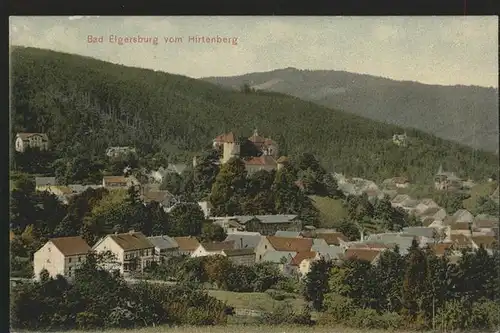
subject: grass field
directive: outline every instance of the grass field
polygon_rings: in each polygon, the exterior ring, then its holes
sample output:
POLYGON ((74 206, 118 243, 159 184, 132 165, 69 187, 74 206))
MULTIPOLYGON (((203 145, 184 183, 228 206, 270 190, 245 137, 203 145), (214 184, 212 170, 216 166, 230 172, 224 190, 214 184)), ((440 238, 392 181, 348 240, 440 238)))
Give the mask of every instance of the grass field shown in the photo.
POLYGON ((291 303, 295 310, 300 311, 305 303, 305 301, 298 295, 289 294, 290 298, 286 298, 282 301, 273 300, 267 293, 260 293, 256 292, 248 293, 241 293, 218 290, 208 290, 208 294, 220 300, 237 309, 247 309, 263 311, 271 311, 276 307, 284 303, 291 303))
MULTIPOLYGON (((337 328, 316 326, 318 327, 308 327, 278 326, 256 325, 247 326, 237 325, 228 325, 226 326, 219 326, 191 327, 187 326, 179 327, 160 326, 158 327, 150 327, 142 329, 126 330, 121 329, 111 330, 102 330, 98 332, 115 333, 129 332, 146 333, 220 333, 387 333, 387 330, 350 329, 350 328, 339 327, 337 328)), ((70 331, 73 333, 88 333, 91 331, 70 331)), ((409 333, 409 331, 393 331, 393 333, 409 333)))
POLYGON ((464 201, 464 208, 465 208, 470 211, 473 211, 475 207, 477 201, 479 197, 484 196, 488 196, 492 194, 498 185, 499 184, 495 181, 491 182, 487 182, 478 184, 471 189, 470 193, 471 197, 465 200, 464 201))
POLYGON ((315 196, 311 196, 315 207, 319 210, 320 214, 321 226, 327 228, 331 227, 337 222, 342 219, 347 217, 347 213, 346 209, 342 205, 342 201, 339 199, 334 199, 326 197, 315 196))

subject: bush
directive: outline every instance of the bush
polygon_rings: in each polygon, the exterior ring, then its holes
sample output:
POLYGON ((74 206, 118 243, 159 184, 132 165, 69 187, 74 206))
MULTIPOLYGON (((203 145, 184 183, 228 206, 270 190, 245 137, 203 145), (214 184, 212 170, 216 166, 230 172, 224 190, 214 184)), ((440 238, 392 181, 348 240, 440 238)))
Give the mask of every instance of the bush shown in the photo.
POLYGON ((261 324, 274 325, 292 324, 299 325, 308 325, 312 323, 311 318, 311 314, 309 308, 304 308, 302 312, 298 313, 294 312, 292 306, 288 303, 284 303, 275 308, 274 311, 265 313, 260 317, 261 324))
POLYGON ((78 329, 84 330, 88 330, 98 328, 102 323, 102 321, 98 315, 88 312, 79 312, 76 316, 76 325, 78 329))
POLYGON ((324 311, 319 318, 318 323, 328 325, 326 324, 343 323, 351 316, 355 309, 352 299, 334 293, 330 293, 325 295, 324 305, 325 309, 325 313, 324 311))
POLYGON ((403 327, 404 326, 404 322, 402 316, 401 317, 398 313, 392 312, 385 312, 387 313, 383 313, 380 317, 380 324, 383 326, 379 328, 388 329, 398 329, 403 327))
POLYGON ((354 314, 347 320, 346 324, 349 326, 358 328, 369 329, 379 328, 383 327, 381 317, 376 310, 372 309, 359 309, 354 312, 354 314))
POLYGON ((475 303, 472 308, 471 324, 474 328, 481 329, 494 329, 500 326, 500 304, 489 300, 485 300, 475 303))

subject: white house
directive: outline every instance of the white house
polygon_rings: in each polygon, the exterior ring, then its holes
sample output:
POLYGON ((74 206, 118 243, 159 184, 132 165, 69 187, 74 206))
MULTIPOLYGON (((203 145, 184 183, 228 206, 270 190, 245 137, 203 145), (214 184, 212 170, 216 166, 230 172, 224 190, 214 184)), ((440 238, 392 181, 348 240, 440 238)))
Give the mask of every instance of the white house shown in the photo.
POLYGON ((41 150, 47 150, 49 142, 47 134, 43 133, 17 133, 15 143, 15 150, 19 152, 24 152, 28 148, 37 148, 41 150))
POLYGON ((71 279, 74 275, 75 270, 86 258, 87 253, 91 250, 90 246, 79 235, 74 237, 64 237, 51 239, 37 251, 34 254, 34 275, 36 279, 39 279, 39 275, 42 270, 46 269, 51 277, 55 277, 57 275, 61 275, 67 278, 71 279))
POLYGON ((225 241, 223 242, 222 242, 201 243, 191 255, 191 257, 198 257, 214 255, 223 255, 223 251, 226 250, 231 250, 235 249, 235 242, 233 241, 225 241))
POLYGON ((109 147, 106 151, 106 156, 111 157, 116 157, 127 154, 136 154, 136 149, 132 147, 126 146, 122 147, 109 147))
POLYGON ((93 250, 97 252, 103 252, 110 251, 116 258, 116 265, 114 264, 107 267, 111 270, 118 269, 123 274, 127 274, 136 271, 141 271, 154 260, 155 247, 148 239, 145 235, 140 232, 129 231, 131 232, 119 234, 111 234, 106 236, 100 240, 94 245, 93 250))

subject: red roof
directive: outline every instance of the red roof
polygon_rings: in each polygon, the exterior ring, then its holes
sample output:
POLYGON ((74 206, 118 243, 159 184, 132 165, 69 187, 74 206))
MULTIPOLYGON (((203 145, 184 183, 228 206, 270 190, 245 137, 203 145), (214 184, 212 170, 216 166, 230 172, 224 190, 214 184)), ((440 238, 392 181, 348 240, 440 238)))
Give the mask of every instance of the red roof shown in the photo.
POLYGON ((355 249, 347 249, 345 253, 344 252, 344 257, 346 260, 353 259, 361 260, 370 262, 370 263, 374 261, 380 253, 380 251, 379 250, 367 249, 357 248, 355 249))
POLYGON ((299 266, 302 261, 306 259, 312 259, 316 257, 316 252, 312 251, 301 251, 303 252, 298 252, 293 258, 291 262, 291 265, 299 266))

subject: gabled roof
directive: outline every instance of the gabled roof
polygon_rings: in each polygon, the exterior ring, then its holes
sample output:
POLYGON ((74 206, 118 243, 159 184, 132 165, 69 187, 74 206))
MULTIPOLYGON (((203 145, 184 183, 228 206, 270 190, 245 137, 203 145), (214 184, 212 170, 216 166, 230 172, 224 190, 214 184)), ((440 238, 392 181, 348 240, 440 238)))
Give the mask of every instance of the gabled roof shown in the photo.
POLYGON ((141 198, 144 202, 148 203, 149 202, 157 202, 161 203, 174 197, 169 191, 148 191, 142 194, 141 193, 141 198))
POLYGON ((174 239, 177 243, 180 251, 191 252, 196 250, 200 244, 196 238, 191 236, 186 236, 188 237, 174 237, 174 239))
POLYGON ((127 183, 127 178, 123 176, 104 176, 103 179, 106 183, 127 183))
POLYGON ((287 260, 291 260, 297 253, 298 252, 290 251, 266 251, 262 257, 262 261, 277 263, 281 262, 282 258, 286 258, 287 260))
POLYGON ((300 232, 292 231, 283 231, 277 230, 274 236, 280 237, 297 238, 302 238, 302 236, 300 232))
POLYGON ((472 215, 468 210, 464 209, 459 209, 459 210, 455 212, 452 216, 457 217, 455 218, 459 218, 465 215, 472 215))
POLYGON ((128 232, 130 233, 114 234, 108 235, 111 239, 115 241, 122 249, 126 251, 146 249, 154 247, 154 246, 143 233, 139 232, 128 232))
POLYGON ((57 185, 56 178, 57 177, 35 177, 35 182, 36 186, 42 186, 57 185))
POLYGON ((494 247, 498 242, 495 236, 472 236, 472 240, 477 246, 484 245, 482 246, 486 249, 493 249, 494 247))
POLYGON ((365 261, 372 263, 380 254, 381 250, 367 249, 353 249, 351 248, 346 250, 343 257, 346 260, 351 260, 355 259, 365 261))
POLYGON ((395 203, 401 203, 406 200, 407 200, 411 198, 407 195, 405 194, 398 194, 400 195, 396 195, 391 201, 391 203, 397 204, 395 203))
POLYGON ((254 133, 247 139, 250 141, 257 144, 261 144, 265 143, 266 140, 267 139, 259 135, 257 130, 254 130, 254 133))
POLYGON ((428 208, 422 212, 421 213, 417 213, 417 216, 421 216, 426 217, 432 216, 434 215, 442 209, 444 208, 438 207, 431 207, 429 208, 428 208))
POLYGON ((53 238, 49 240, 64 256, 69 256, 80 255, 88 253, 91 249, 84 239, 80 236, 75 236, 73 237, 67 237, 53 238))
POLYGON ((447 250, 451 250, 451 248, 453 244, 449 242, 450 243, 442 243, 432 244, 428 244, 429 248, 437 255, 435 256, 443 256, 447 250))
POLYGON ((325 240, 325 242, 329 245, 340 245, 341 241, 346 242, 348 241, 348 238, 340 232, 336 232, 334 233, 316 233, 316 238, 320 238, 325 240))
POLYGON ((179 246, 175 240, 175 239, 165 235, 161 235, 163 236, 158 236, 148 237, 148 240, 152 243, 154 247, 160 249, 160 250, 178 248, 179 246))
POLYGON ((255 256, 255 253, 253 249, 225 249, 221 251, 228 257, 247 256, 255 256))
POLYGON ((240 232, 234 232, 232 233, 228 233, 226 238, 225 241, 234 241, 236 249, 237 248, 246 249, 255 249, 261 240, 262 236, 258 233, 240 232))
POLYGON ((302 261, 306 259, 313 259, 317 256, 316 252, 312 251, 302 251, 304 252, 299 252, 292 258, 291 265, 298 266, 299 266, 302 261))
POLYGON ((276 223, 287 223, 297 218, 298 216, 299 215, 287 214, 278 214, 276 215, 256 215, 253 217, 257 218, 260 222, 265 223, 273 224, 276 223))
POLYGON ((471 247, 472 246, 472 242, 470 238, 462 234, 451 234, 450 237, 451 242, 456 245, 459 246, 463 247, 467 246, 471 247))
POLYGON ((305 251, 310 251, 311 247, 312 247, 313 243, 312 239, 304 238, 291 238, 271 236, 267 236, 266 238, 276 251, 300 252, 305 251))
POLYGON ((235 248, 235 242, 233 241, 225 241, 223 242, 219 242, 201 243, 200 245, 208 252, 215 252, 225 250, 231 250, 235 248))

